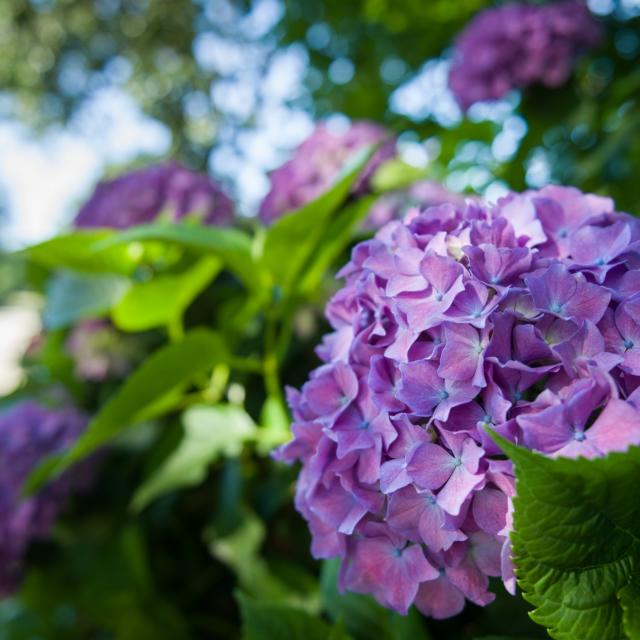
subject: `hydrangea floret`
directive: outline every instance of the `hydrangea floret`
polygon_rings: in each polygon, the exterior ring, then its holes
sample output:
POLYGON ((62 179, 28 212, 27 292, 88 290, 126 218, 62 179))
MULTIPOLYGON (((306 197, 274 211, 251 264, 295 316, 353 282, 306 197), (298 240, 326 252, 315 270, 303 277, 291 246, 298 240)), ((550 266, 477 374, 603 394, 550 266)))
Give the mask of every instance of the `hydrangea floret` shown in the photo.
POLYGON ((261 220, 268 225, 284 214, 296 209, 313 200, 330 187, 350 158, 359 151, 371 145, 380 144, 380 148, 375 153, 354 185, 354 193, 361 193, 365 191, 374 172, 385 161, 395 154, 395 142, 391 140, 387 131, 378 125, 368 121, 355 121, 345 128, 335 127, 325 123, 318 124, 313 132, 295 151, 292 158, 270 174, 271 188, 261 204, 259 213, 261 220))
POLYGON ((598 45, 601 35, 599 25, 586 6, 578 0, 563 0, 544 5, 515 3, 485 10, 477 15, 459 36, 455 44, 453 62, 449 77, 449 86, 462 109, 467 109, 476 102, 497 100, 505 96, 510 90, 536 84, 554 87, 563 85, 568 79, 579 54, 598 45))
POLYGON ((10 594, 20 585, 25 557, 32 541, 48 538, 59 514, 71 494, 86 489, 94 476, 92 466, 82 465, 72 469, 31 497, 23 497, 22 492, 23 485, 30 473, 45 457, 70 447, 87 426, 87 418, 74 408, 51 409, 27 399, 0 413, 0 597, 10 594))
POLYGON ((100 182, 91 197, 80 210, 74 222, 76 227, 101 227, 121 229, 152 222, 164 215, 174 222, 189 216, 196 216, 207 224, 222 225, 231 224, 233 217, 233 204, 221 187, 206 174, 193 172, 174 162, 167 162, 132 171, 111 180, 100 182))
POLYGON ((510 593, 516 591, 509 542, 514 484, 513 468, 489 435, 489 429, 516 443, 549 456, 596 457, 640 443, 640 222, 616 210, 611 199, 550 185, 538 191, 511 194, 491 206, 478 201, 411 210, 403 221, 388 222, 373 238, 357 245, 341 274, 346 282, 327 305, 326 315, 333 329, 317 350, 323 363, 300 390, 289 390, 289 402, 294 416, 293 439, 275 454, 285 462, 301 461, 295 503, 312 532, 312 554, 317 558, 341 558, 340 588, 373 595, 382 604, 404 614, 413 603, 426 615, 442 619, 459 613, 467 601, 484 606, 493 600, 488 578, 500 576, 510 593))

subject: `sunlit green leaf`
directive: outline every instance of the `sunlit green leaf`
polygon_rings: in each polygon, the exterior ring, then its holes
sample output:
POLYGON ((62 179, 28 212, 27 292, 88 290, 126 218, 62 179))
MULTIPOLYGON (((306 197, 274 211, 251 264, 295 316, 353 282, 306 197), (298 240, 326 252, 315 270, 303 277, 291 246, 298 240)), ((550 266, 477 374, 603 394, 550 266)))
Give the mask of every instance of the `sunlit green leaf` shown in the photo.
POLYGON ((239 455, 245 442, 254 436, 256 428, 253 422, 246 412, 239 407, 230 405, 207 406, 203 405, 190 407, 183 416, 184 434, 182 441, 175 450, 164 462, 144 483, 137 491, 132 503, 135 510, 142 509, 159 496, 170 491, 199 484, 205 479, 208 467, 221 456, 233 457, 239 455))
POLYGON ((251 250, 251 241, 248 235, 239 229, 176 223, 157 223, 134 227, 96 244, 94 249, 101 250, 144 241, 160 241, 178 245, 196 251, 219 257, 232 272, 249 288, 255 288, 259 283, 259 274, 251 250))
POLYGON ((356 201, 342 210, 331 222, 319 245, 318 249, 312 257, 302 275, 299 290, 306 295, 312 295, 317 291, 323 278, 331 266, 353 240, 363 221, 369 213, 376 197, 368 196, 356 201))
POLYGON ((72 233, 65 234, 26 249, 22 251, 33 261, 44 266, 55 269, 64 268, 90 273, 115 273, 123 275, 130 275, 136 270, 139 252, 126 246, 105 246, 101 249, 96 249, 96 244, 117 236, 116 232, 108 230, 95 230, 89 231, 79 230, 72 233))
POLYGON ((332 216, 338 208, 347 198, 353 185, 362 171, 373 150, 367 149, 357 154, 330 188, 317 198, 297 210, 279 218, 266 232, 262 252, 262 264, 271 274, 275 284, 287 293, 293 290, 308 260, 313 256, 329 226, 332 216))
POLYGON ((238 583, 249 595, 261 599, 280 602, 286 599, 290 594, 285 585, 272 574, 261 552, 261 548, 266 536, 265 526, 257 516, 245 509, 241 524, 229 534, 222 536, 217 535, 212 529, 206 532, 207 542, 212 555, 234 571, 237 577, 238 583))
POLYGON ((122 432, 154 414, 157 406, 164 412, 168 408, 162 399, 193 380, 195 376, 211 368, 217 363, 228 361, 230 357, 225 344, 221 337, 209 331, 198 329, 187 334, 182 341, 165 346, 154 353, 131 375, 118 391, 100 410, 71 450, 61 457, 48 459, 33 473, 27 485, 30 490, 34 490, 53 476, 59 474, 74 463, 87 456, 122 432))
POLYGON ((182 316, 194 299, 213 279, 221 269, 221 261, 215 258, 203 258, 187 271, 176 275, 160 275, 146 282, 134 283, 112 310, 113 321, 117 327, 125 331, 141 331, 170 324, 182 316))
POLYGON ((372 188, 378 193, 395 190, 404 189, 417 181, 426 179, 430 173, 428 168, 422 167, 416 167, 408 164, 399 158, 394 158, 381 165, 372 177, 372 188))

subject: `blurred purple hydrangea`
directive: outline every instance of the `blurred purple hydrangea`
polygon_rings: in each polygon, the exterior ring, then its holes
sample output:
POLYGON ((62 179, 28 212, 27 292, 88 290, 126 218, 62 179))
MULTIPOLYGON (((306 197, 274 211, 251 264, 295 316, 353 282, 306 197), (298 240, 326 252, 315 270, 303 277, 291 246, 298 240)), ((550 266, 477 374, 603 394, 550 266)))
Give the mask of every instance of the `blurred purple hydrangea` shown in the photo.
POLYGON ((550 456, 595 457, 640 443, 640 222, 615 210, 612 200, 553 185, 537 191, 509 195, 493 206, 475 202, 428 207, 382 227, 374 238, 355 246, 350 263, 340 272, 347 282, 328 304, 326 315, 334 330, 317 350, 325 364, 315 370, 300 392, 291 390, 288 397, 294 415, 293 440, 276 452, 279 460, 302 462, 295 504, 310 526, 314 557, 341 557, 340 587, 374 595, 379 602, 404 614, 413 603, 426 615, 444 619, 461 611, 466 600, 482 606, 493 600, 488 577, 501 576, 510 593, 516 590, 509 545, 514 477, 512 467, 488 435, 488 428, 517 443, 550 456))
POLYGON ((86 427, 87 421, 83 415, 73 408, 53 410, 42 406, 32 401, 24 401, 0 413, 0 596, 8 595, 18 587, 21 579, 24 557, 32 541, 48 537, 58 515, 70 495, 87 487, 93 476, 92 470, 85 465, 72 469, 40 491, 36 496, 21 498, 22 485, 32 470, 47 456, 70 447, 86 427))
POLYGON ((72 328, 66 343, 66 348, 75 365, 75 374, 79 379, 94 382, 100 382, 110 379, 117 379, 124 378, 141 358, 141 349, 138 341, 135 337, 124 335, 116 330, 111 323, 103 319, 91 319, 80 322, 72 328))
POLYGON ((361 193, 367 189, 370 178, 378 167, 395 154, 395 142, 382 127, 367 121, 355 121, 344 130, 336 130, 326 124, 319 124, 314 131, 296 150, 292 159, 271 173, 271 189, 261 204, 259 215, 265 224, 269 224, 285 213, 296 209, 316 198, 332 184, 349 159, 358 151, 370 145, 383 143, 373 156, 354 186, 354 192, 361 193))
POLYGON ((476 102, 496 100, 505 96, 510 90, 538 83, 554 88, 565 83, 571 74, 576 58, 582 52, 598 45, 601 33, 598 23, 581 0, 563 0, 545 5, 519 3, 509 4, 479 13, 456 40, 453 62, 449 77, 449 86, 462 109, 467 109, 476 102))
POLYGON ((74 222, 76 227, 105 227, 123 229, 132 226, 152 222, 162 215, 166 215, 172 220, 179 220, 190 214, 197 216, 206 224, 225 225, 232 221, 233 207, 231 200, 224 194, 220 186, 207 175, 193 172, 172 161, 133 171, 111 180, 99 183, 89 201, 81 208, 74 222))

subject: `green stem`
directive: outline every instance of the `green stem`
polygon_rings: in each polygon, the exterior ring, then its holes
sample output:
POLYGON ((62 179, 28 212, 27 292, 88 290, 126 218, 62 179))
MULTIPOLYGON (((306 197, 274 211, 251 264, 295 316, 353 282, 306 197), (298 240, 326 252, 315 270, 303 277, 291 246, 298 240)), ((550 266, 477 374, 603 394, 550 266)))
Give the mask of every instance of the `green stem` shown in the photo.
POLYGON ((279 369, 280 365, 277 350, 277 328, 275 318, 271 316, 267 318, 267 325, 265 331, 265 349, 263 365, 263 375, 266 389, 269 396, 277 398, 283 402, 283 396, 280 382, 279 369))

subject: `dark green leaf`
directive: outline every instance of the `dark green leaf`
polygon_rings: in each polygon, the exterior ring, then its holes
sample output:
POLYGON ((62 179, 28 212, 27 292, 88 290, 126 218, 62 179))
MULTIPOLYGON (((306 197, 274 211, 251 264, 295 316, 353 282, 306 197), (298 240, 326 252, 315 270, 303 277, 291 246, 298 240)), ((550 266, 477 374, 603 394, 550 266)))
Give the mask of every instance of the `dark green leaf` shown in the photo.
POLYGON ((331 630, 325 622, 300 609, 279 604, 272 604, 252 599, 241 593, 235 594, 241 610, 243 628, 242 639, 248 640, 328 640, 331 630))
POLYGON ((625 632, 630 639, 640 638, 640 583, 637 578, 622 589, 619 594, 620 601, 623 611, 623 624, 625 632))
MULTIPOLYGON (((534 620, 547 628, 551 636, 560 640, 617 640, 634 637, 625 633, 620 593, 624 604, 633 594, 627 586, 640 565, 640 502, 632 488, 640 484, 640 448, 631 448, 627 453, 614 453, 599 459, 551 459, 516 446, 494 435, 497 442, 515 463, 517 490, 512 538, 518 579, 525 596, 536 608, 531 614, 534 620)), ((628 626, 635 624, 636 610, 627 607, 628 626)))
POLYGON ((58 475, 72 464, 89 455, 101 446, 118 436, 121 432, 150 417, 160 410, 164 411, 168 408, 162 400, 192 380, 195 376, 211 368, 218 363, 228 361, 230 357, 223 340, 216 334, 205 330, 197 329, 187 334, 182 341, 165 346, 150 356, 128 379, 118 391, 102 408, 90 423, 87 429, 69 452, 60 459, 45 461, 42 466, 37 468, 27 484, 28 490, 35 490, 54 475, 58 475))
POLYGON ((46 303, 43 320, 46 328, 51 329, 64 328, 79 320, 107 314, 114 305, 119 302, 126 293, 131 283, 127 278, 113 275, 81 275, 71 272, 64 272, 53 277, 48 287, 46 303))
POLYGON ((245 442, 255 435, 256 428, 252 420, 242 408, 232 405, 204 406, 190 407, 183 416, 184 436, 178 447, 137 491, 132 504, 134 509, 138 510, 142 509, 159 496, 163 494, 183 487, 196 486, 204 480, 209 466, 221 456, 233 457, 239 455, 245 442))

